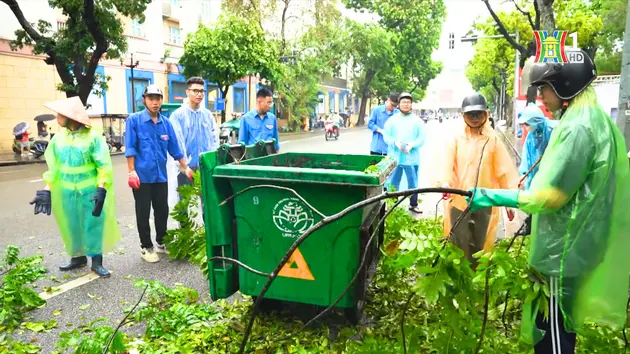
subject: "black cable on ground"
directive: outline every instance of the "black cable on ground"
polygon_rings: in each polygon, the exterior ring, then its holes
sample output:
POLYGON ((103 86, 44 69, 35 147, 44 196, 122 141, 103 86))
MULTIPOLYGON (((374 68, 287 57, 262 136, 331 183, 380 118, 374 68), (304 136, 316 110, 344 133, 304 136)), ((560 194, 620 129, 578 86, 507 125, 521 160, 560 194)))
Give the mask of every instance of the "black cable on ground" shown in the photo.
POLYGON ((128 318, 135 310, 142 300, 149 286, 148 284, 144 289, 140 297, 137 302, 118 325, 111 335, 110 336, 106 345, 103 350, 102 354, 106 354, 116 334, 128 318))
POLYGON ((414 194, 435 193, 442 193, 456 194, 471 197, 472 193, 469 191, 465 191, 457 189, 447 188, 416 188, 411 190, 392 192, 386 192, 380 195, 372 197, 350 206, 338 213, 324 218, 319 222, 304 233, 296 240, 276 267, 263 287, 256 300, 247 326, 244 335, 239 352, 240 354, 244 354, 255 319, 261 303, 266 293, 280 271, 284 266, 297 247, 302 244, 305 240, 317 230, 324 226, 337 220, 354 211, 362 208, 366 206, 385 199, 407 196, 414 194))

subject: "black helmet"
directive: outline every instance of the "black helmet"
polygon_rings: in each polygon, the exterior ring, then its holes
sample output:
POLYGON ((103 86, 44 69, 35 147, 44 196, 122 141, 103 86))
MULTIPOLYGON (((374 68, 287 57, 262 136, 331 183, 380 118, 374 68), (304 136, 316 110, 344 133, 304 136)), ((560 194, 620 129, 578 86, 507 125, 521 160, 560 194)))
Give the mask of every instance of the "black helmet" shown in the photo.
POLYGON ((465 113, 473 111, 486 111, 488 107, 486 99, 482 94, 478 93, 474 93, 466 97, 465 97, 462 103, 462 113, 465 113))
POLYGON ((398 98, 398 102, 405 98, 410 99, 413 103, 413 98, 411 94, 407 92, 404 92, 400 94, 398 98))
POLYGON ((552 62, 542 63, 538 63, 533 66, 530 73, 530 81, 532 86, 540 86, 545 84, 549 84, 560 99, 567 100, 571 99, 584 90, 596 77, 596 67, 592 60, 584 51, 580 51, 584 57, 584 63, 558 63, 552 62))

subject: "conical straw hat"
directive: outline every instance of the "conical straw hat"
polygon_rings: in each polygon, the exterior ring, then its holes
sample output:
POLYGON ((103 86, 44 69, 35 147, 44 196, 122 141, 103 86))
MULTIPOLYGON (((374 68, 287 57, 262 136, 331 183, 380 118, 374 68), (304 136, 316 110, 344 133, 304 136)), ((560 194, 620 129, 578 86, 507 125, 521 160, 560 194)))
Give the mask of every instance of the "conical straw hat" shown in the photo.
POLYGON ((70 98, 49 102, 43 105, 55 112, 86 126, 91 126, 88 114, 84 107, 82 102, 79 97, 75 96, 70 98))

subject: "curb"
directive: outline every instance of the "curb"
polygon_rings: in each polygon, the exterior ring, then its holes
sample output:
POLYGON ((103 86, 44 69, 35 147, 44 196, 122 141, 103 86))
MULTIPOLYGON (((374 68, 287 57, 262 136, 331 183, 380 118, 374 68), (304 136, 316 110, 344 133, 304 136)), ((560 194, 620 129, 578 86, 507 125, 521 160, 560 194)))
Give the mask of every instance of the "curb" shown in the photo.
MULTIPOLYGON (((15 166, 23 165, 38 164, 44 163, 46 162, 44 158, 39 158, 41 159, 26 160, 22 161, 18 160, 8 160, 0 161, 0 167, 15 166)), ((122 155, 125 153, 123 152, 113 152, 109 154, 112 156, 122 155)))

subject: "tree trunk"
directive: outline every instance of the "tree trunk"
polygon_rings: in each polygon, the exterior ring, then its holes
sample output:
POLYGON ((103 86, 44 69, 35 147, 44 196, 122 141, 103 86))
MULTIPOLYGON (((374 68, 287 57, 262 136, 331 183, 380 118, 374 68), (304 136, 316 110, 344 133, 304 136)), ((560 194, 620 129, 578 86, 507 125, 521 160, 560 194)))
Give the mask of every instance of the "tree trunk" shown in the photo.
POLYGON ((226 110, 227 104, 228 102, 227 97, 229 90, 230 86, 229 85, 225 85, 220 88, 221 94, 224 100, 224 108, 221 112, 221 123, 224 123, 226 120, 226 110))
POLYGON ((555 24, 555 20, 553 10, 553 6, 554 0, 536 0, 538 5, 539 13, 540 11, 541 30, 546 30, 550 35, 556 28, 555 24))
POLYGON ((283 0, 284 5, 281 18, 281 45, 280 56, 284 56, 285 55, 286 47, 286 36, 285 32, 286 28, 286 17, 290 1, 291 0, 283 0))
POLYGON ((362 89, 362 95, 360 107, 359 111, 359 115, 357 124, 358 126, 363 125, 365 121, 365 117, 367 102, 369 98, 369 88, 372 81, 377 71, 371 70, 367 70, 364 82, 362 89))

